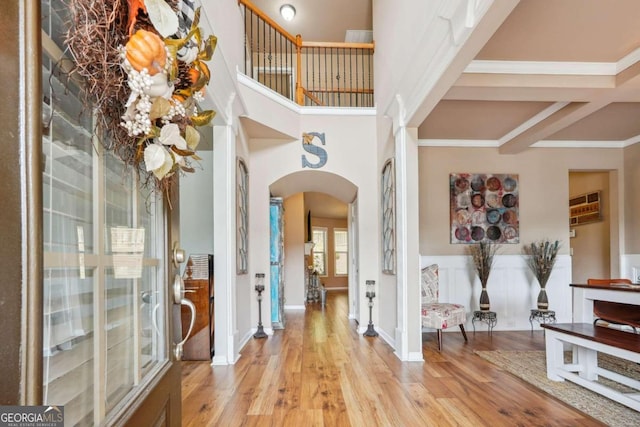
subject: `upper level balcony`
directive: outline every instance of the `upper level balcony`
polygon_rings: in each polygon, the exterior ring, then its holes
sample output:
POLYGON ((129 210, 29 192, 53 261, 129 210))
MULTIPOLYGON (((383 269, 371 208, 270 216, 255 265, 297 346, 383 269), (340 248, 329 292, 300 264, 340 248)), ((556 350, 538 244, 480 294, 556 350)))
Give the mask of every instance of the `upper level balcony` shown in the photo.
POLYGON ((301 35, 293 36, 248 0, 239 0, 245 23, 245 48, 244 73, 261 84, 302 106, 359 107, 374 107, 373 61, 374 43, 348 43, 304 41, 301 35))

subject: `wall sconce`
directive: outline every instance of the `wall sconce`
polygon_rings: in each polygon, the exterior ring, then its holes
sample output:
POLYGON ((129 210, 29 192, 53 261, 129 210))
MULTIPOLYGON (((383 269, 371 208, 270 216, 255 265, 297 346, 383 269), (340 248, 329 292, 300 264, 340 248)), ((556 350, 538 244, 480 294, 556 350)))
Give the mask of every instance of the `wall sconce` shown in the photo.
POLYGON ((291 21, 295 16, 296 12, 296 10, 292 5, 288 4, 285 4, 280 7, 280 13, 283 18, 287 21, 291 21))

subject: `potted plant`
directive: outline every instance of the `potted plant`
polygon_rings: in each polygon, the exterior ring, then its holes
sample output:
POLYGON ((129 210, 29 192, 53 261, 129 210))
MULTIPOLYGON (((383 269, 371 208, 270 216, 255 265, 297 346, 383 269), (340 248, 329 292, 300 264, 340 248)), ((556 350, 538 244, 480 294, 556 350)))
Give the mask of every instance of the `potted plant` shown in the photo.
POLYGON ((485 311, 490 311, 490 301, 486 287, 494 259, 494 257, 498 249, 498 245, 486 242, 480 242, 480 243, 469 246, 469 252, 472 258, 476 271, 481 283, 482 289, 479 302, 480 310, 485 311))
POLYGON ((556 239, 553 243, 548 239, 544 239, 524 246, 523 250, 527 258, 527 263, 537 280, 540 286, 540 291, 537 300, 537 306, 539 310, 548 310, 548 299, 545 288, 555 263, 560 246, 560 242, 556 239))

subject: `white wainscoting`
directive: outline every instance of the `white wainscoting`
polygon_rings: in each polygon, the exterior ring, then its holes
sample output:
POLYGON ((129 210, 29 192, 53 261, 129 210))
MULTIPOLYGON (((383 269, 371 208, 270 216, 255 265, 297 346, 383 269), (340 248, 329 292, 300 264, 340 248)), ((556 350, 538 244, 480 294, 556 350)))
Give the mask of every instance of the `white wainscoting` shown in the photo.
MULTIPOLYGON (((527 265, 524 257, 519 255, 497 255, 490 276, 487 287, 491 305, 491 310, 497 313, 497 323, 494 330, 530 330, 529 318, 531 309, 536 307, 536 302, 539 291, 539 285, 527 265)), ((473 311, 478 310, 481 287, 471 260, 470 256, 421 256, 421 268, 436 263, 439 267, 439 301, 457 303, 465 305, 467 312, 467 320, 465 328, 469 332, 473 332, 472 321, 473 311)), ((559 255, 546 287, 549 301, 549 309, 554 310, 558 322, 572 322, 571 269, 571 257, 567 255, 559 255)), ((476 321, 476 332, 487 332, 487 324, 476 321)), ((534 330, 541 330, 538 324, 534 321, 534 330)), ((459 328, 449 328, 448 331, 459 331, 459 328)))

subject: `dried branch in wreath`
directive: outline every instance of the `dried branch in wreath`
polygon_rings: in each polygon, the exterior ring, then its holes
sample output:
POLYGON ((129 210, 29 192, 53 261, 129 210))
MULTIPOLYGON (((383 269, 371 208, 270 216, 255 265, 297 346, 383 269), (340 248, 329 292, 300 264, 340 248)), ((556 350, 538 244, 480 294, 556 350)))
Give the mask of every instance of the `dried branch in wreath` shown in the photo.
POLYGON ((71 73, 80 76, 84 82, 85 106, 95 112, 95 134, 106 149, 111 151, 127 165, 134 168, 143 183, 153 184, 158 191, 167 194, 177 175, 195 171, 189 162, 201 160, 196 153, 201 134, 194 128, 210 123, 214 115, 214 111, 201 111, 199 107, 205 86, 209 83, 210 73, 205 62, 211 59, 216 43, 215 36, 203 37, 199 26, 199 11, 192 0, 182 0, 178 11, 178 0, 67 0, 70 21, 65 39, 74 64, 71 73))

